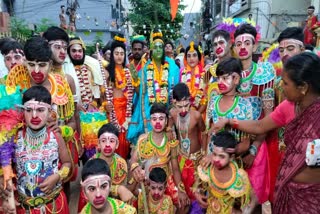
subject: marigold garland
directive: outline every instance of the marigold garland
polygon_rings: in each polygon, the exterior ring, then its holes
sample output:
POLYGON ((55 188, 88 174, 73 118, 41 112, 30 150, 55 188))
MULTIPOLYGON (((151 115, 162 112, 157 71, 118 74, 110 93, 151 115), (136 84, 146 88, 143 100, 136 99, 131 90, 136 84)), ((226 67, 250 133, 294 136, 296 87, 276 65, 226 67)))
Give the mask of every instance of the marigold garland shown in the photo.
MULTIPOLYGON (((134 90, 133 83, 129 69, 125 68, 126 69, 119 69, 115 71, 116 75, 116 88, 117 88, 121 89, 123 93, 126 97, 127 99, 126 112, 126 119, 125 121, 121 126, 116 116, 114 108, 111 111, 109 116, 110 122, 114 124, 118 129, 120 132, 124 132, 127 130, 129 122, 131 121, 132 111, 132 105, 134 90)), ((106 89, 105 93, 106 97, 106 101, 109 102, 113 103, 113 88, 112 86, 108 86, 106 80, 105 76, 103 71, 103 77, 104 85, 106 89)))
POLYGON ((195 68, 193 74, 191 68, 188 64, 182 71, 180 81, 186 84, 188 87, 190 91, 191 97, 191 102, 194 107, 198 108, 200 104, 201 105, 205 105, 206 101, 204 94, 205 85, 204 80, 205 72, 201 65, 197 65, 195 68))
POLYGON ((75 69, 76 73, 79 83, 80 86, 81 100, 83 104, 87 105, 90 103, 91 103, 93 95, 92 96, 92 91, 90 87, 89 75, 89 71, 86 65, 81 65, 83 66, 75 66, 75 69))
POLYGON ((168 97, 168 83, 169 65, 167 61, 166 60, 163 66, 162 64, 159 72, 158 69, 153 60, 147 67, 147 90, 150 104, 152 104, 156 102, 167 103, 168 97))

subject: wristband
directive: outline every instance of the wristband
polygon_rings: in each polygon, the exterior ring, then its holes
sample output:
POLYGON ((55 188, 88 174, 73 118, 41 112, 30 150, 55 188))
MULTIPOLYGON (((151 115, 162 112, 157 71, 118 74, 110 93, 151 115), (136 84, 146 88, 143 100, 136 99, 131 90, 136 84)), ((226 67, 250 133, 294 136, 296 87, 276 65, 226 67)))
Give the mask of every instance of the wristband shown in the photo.
POLYGON ((182 181, 180 181, 180 183, 178 185, 178 190, 182 192, 186 193, 185 187, 182 181))
POLYGON ((133 162, 130 168, 131 173, 133 170, 139 166, 139 165, 136 161, 134 164, 133 162))
POLYGON ((257 152, 257 147, 255 145, 251 145, 249 149, 249 153, 254 156, 256 156, 257 152))

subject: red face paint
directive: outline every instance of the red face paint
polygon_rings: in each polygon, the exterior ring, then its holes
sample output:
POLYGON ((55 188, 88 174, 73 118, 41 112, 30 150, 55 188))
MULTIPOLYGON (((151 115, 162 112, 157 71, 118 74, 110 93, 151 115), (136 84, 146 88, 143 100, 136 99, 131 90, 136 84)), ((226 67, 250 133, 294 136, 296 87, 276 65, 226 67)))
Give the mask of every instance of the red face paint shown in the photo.
POLYGON ((243 57, 248 55, 248 51, 244 48, 241 48, 239 54, 240 57, 243 57))
POLYGON ((34 69, 31 73, 32 79, 36 82, 34 83, 39 84, 43 82, 45 78, 42 72, 35 72, 34 69))
POLYGON ((180 112, 179 114, 181 117, 185 117, 188 113, 188 111, 184 111, 186 112, 180 112))
POLYGON ((105 154, 109 154, 112 153, 112 148, 109 146, 105 146, 103 150, 103 151, 105 154))
POLYGON ((156 193, 157 194, 152 194, 152 198, 157 201, 158 200, 162 199, 161 198, 161 195, 156 193))
POLYGON ((101 205, 105 203, 105 198, 102 196, 96 196, 94 200, 93 201, 94 205, 97 206, 101 205))
POLYGON ((224 50, 220 47, 219 46, 216 50, 216 54, 218 55, 222 53, 223 51, 224 50))
POLYGON ((220 92, 223 91, 227 90, 228 88, 228 86, 223 83, 218 83, 218 87, 220 92))
POLYGON ((161 124, 162 123, 156 123, 155 126, 156 129, 162 129, 163 128, 161 124))
POLYGON ((39 125, 42 121, 39 117, 35 117, 37 118, 32 118, 30 121, 31 124, 35 125, 39 125))
POLYGON ((222 168, 222 165, 220 161, 214 161, 213 164, 215 168, 220 169, 222 168))

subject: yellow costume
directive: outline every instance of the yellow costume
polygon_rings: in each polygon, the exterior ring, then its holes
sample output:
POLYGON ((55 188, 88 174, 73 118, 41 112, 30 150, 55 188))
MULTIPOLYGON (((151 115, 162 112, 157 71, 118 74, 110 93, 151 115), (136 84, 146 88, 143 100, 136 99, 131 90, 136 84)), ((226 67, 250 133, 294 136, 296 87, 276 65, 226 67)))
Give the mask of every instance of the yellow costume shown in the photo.
MULTIPOLYGON (((174 208, 173 203, 171 199, 168 195, 163 195, 163 198, 159 201, 153 201, 153 200, 149 194, 148 199, 148 210, 149 214, 173 214, 174 212, 174 208)), ((138 198, 138 213, 144 213, 143 198, 142 194, 140 191, 138 198)))
POLYGON ((243 169, 239 169, 236 163, 232 161, 229 164, 232 170, 232 175, 230 180, 224 183, 218 181, 214 174, 214 168, 211 166, 204 170, 201 166, 198 166, 198 175, 203 187, 205 187, 209 194, 208 199, 208 207, 206 213, 211 214, 215 213, 220 214, 227 214, 231 213, 236 201, 240 203, 241 208, 248 205, 250 197, 251 187, 249 179, 247 173, 243 169))
MULTIPOLYGON (((137 213, 135 208, 119 200, 111 198, 108 198, 107 200, 110 205, 112 210, 112 214, 135 214, 137 213)), ((91 214, 91 205, 92 204, 88 203, 87 204, 82 210, 80 214, 91 214)))

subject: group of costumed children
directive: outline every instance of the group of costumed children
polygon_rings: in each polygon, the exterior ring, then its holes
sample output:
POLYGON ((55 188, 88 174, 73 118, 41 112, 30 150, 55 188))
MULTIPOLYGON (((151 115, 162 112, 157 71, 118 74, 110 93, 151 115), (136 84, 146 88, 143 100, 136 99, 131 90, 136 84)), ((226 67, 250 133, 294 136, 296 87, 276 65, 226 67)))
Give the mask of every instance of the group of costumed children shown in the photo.
MULTIPOLYGON (((192 42, 186 49, 184 67, 180 71, 173 59, 164 56, 164 45, 161 32, 154 32, 151 44, 150 58, 138 72, 134 67, 126 68, 126 49, 123 38, 117 35, 111 46, 111 60, 105 70, 101 65, 101 108, 110 122, 102 125, 96 133, 96 144, 86 149, 96 149, 94 156, 84 164, 81 175, 81 192, 78 208, 78 213, 136 213, 136 207, 139 213, 230 213, 238 211, 251 214, 257 205, 269 200, 268 153, 264 135, 253 136, 238 130, 239 120, 257 120, 272 111, 274 98, 273 88, 275 73, 271 63, 257 63, 252 62, 252 54, 257 42, 257 33, 255 28, 249 24, 242 24, 233 32, 235 53, 239 59, 230 56, 230 36, 225 31, 216 35, 214 39, 216 53, 219 60, 206 71, 203 64, 203 57, 200 47, 192 42), (232 126, 227 126, 223 132, 213 133, 213 125, 222 119, 227 119, 232 126), (126 159, 129 155, 130 148, 129 141, 134 145, 128 164, 126 159)), ((64 95, 69 96, 71 104, 63 103, 56 92, 52 94, 52 82, 61 82, 68 85, 65 78, 59 78, 61 67, 53 67, 48 80, 44 81, 31 73, 31 86, 23 93, 22 104, 18 108, 23 110, 25 125, 16 135, 16 147, 14 151, 17 192, 16 198, 20 204, 17 208, 9 199, 12 192, 12 185, 6 185, 6 190, 1 189, 2 205, 8 213, 24 213, 28 210, 32 213, 68 213, 67 200, 63 190, 63 183, 68 181, 74 165, 60 131, 55 132, 57 118, 52 122, 52 103, 60 104, 58 119, 63 120, 66 116, 63 126, 72 120, 72 115, 64 114, 73 108, 72 88, 67 87, 64 95), (44 86, 46 82, 51 83, 50 88, 44 86)), ((30 57, 27 66, 30 71, 35 67, 49 67, 48 58, 39 59, 30 57)), ((84 115, 90 113, 89 105, 93 105, 92 99, 82 106, 84 115)), ((51 42, 55 48, 64 48, 65 43, 60 40, 51 42)), ((83 45, 80 39, 72 42, 80 51, 83 45)), ((84 86, 82 90, 90 90, 84 86)), ((96 110, 100 107, 95 103, 96 110)))

